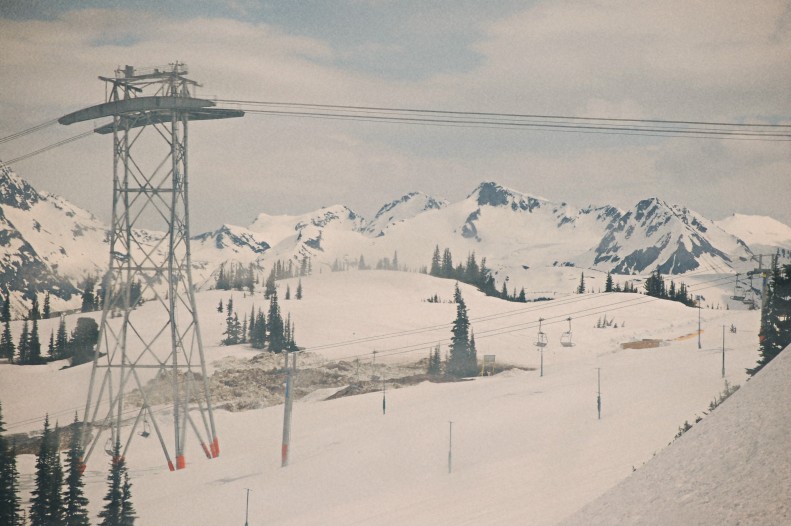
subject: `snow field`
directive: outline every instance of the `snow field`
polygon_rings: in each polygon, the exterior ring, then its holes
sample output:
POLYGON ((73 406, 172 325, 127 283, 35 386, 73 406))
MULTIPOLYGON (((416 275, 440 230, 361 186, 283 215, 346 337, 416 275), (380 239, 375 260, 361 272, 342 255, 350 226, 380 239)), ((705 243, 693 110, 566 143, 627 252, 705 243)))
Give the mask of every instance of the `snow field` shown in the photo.
MULTIPOLYGON (((187 470, 168 473, 160 447, 151 439, 135 438, 129 451, 134 503, 143 524, 223 524, 244 521, 244 488, 251 488, 251 524, 407 524, 556 523, 612 487, 668 444, 681 424, 701 413, 721 390, 721 325, 735 323, 740 331, 726 334, 726 371, 729 382, 744 384, 744 369, 756 363, 757 312, 703 310, 703 348, 698 350, 696 338, 676 339, 697 330, 697 309, 629 294, 593 294, 527 304, 502 302, 461 284, 480 355, 495 354, 498 361, 534 368, 464 382, 421 385, 387 391, 387 415, 382 415, 381 392, 329 401, 297 401, 294 405, 290 466, 280 469, 283 406, 238 413, 215 412, 222 456, 206 462, 190 434, 187 445, 187 470), (544 353, 544 377, 538 374, 540 356, 533 345, 539 316, 551 341, 544 353), (619 343, 644 338, 668 340, 655 349, 622 350, 619 343), (596 419, 596 367, 602 368, 603 420, 596 419), (571 314, 576 347, 561 348, 558 341, 571 314), (453 474, 447 474, 448 423, 453 420, 453 474), (595 329, 594 324, 605 313, 619 322, 619 328, 595 329)), ((297 279, 279 282, 282 314, 292 313, 299 345, 310 348, 339 341, 347 344, 313 350, 329 359, 370 360, 372 349, 378 349, 377 362, 413 361, 427 356, 429 347, 449 337, 456 305, 422 302, 435 293, 450 299, 454 282, 417 274, 372 271, 321 274, 302 279, 306 297, 300 301, 282 299, 286 283, 295 291, 297 279), (396 332, 398 336, 374 341, 351 341, 396 332), (414 334, 404 330, 442 326, 414 334)), ((90 366, 60 371, 53 365, 36 367, 0 366, 0 397, 11 432, 38 427, 34 423, 13 427, 17 422, 72 407, 82 407, 90 366)), ((208 362, 216 363, 224 356, 251 357, 257 353, 243 346, 219 347, 225 318, 215 307, 232 293, 211 290, 197 295, 208 362)), ((107 457, 98 452, 90 461, 86 477, 92 512, 98 513, 105 487, 107 457)), ((235 307, 242 317, 254 305, 267 309, 260 291, 252 297, 233 292, 235 307)), ((25 489, 30 491, 34 457, 22 456, 20 464, 25 489)), ((160 422, 166 437, 173 436, 167 415, 160 422)), ((138 310, 141 317, 154 310, 147 303, 138 310)), ((74 410, 59 419, 70 423, 74 410)))

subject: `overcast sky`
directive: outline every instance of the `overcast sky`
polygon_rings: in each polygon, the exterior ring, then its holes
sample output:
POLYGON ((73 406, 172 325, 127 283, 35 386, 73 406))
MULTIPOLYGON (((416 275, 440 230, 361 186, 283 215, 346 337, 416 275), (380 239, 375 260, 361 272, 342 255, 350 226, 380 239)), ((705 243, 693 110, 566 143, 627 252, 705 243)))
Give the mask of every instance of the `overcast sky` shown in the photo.
MULTIPOLYGON (((203 84, 197 96, 239 99, 511 113, 736 122, 791 123, 791 9, 789 1, 515 1, 347 0, 325 1, 168 0, 82 1, 0 0, 0 138, 105 99, 104 84, 96 78, 124 65, 153 66, 180 60, 189 66, 189 76, 203 84)), ((190 127, 191 213, 193 234, 227 224, 249 225, 258 213, 299 213, 334 204, 346 204, 369 219, 385 203, 415 189, 453 201, 464 198, 480 181, 493 180, 517 190, 581 207, 591 203, 629 208, 642 198, 654 196, 690 207, 715 220, 735 213, 769 215, 791 225, 791 143, 645 137, 365 123, 254 115, 239 119, 195 123, 190 127)), ((14 165, 16 172, 40 190, 60 194, 108 222, 111 202, 112 145, 109 136, 92 136, 14 165)), ((69 127, 59 126, 0 145, 0 159, 10 159, 91 128, 91 122, 69 127)))

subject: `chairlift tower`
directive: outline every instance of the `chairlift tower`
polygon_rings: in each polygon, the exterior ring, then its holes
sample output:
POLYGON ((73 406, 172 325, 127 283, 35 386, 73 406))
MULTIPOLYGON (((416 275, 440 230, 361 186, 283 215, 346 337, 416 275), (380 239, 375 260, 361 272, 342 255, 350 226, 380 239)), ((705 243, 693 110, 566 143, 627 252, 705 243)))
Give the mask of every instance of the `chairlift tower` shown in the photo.
POLYGON ((99 339, 96 347, 83 421, 84 464, 107 434, 105 450, 118 442, 124 456, 143 421, 141 436, 149 436, 149 423, 159 442, 170 470, 185 468, 185 445, 188 434, 194 434, 208 459, 219 456, 220 447, 214 419, 191 271, 188 189, 188 122, 195 120, 210 120, 244 116, 242 111, 216 108, 212 101, 193 97, 192 93, 200 84, 187 78, 187 65, 177 62, 164 67, 137 69, 131 66, 116 70, 114 77, 98 77, 106 83, 106 102, 77 111, 58 119, 64 125, 110 117, 112 121, 93 130, 99 134, 113 134, 113 192, 109 266, 101 284, 103 303, 99 339), (152 223, 166 234, 160 238, 143 242, 139 229, 144 224, 150 228, 152 223), (172 415, 172 441, 166 439, 164 421, 172 415), (137 308, 141 300, 146 300, 146 318, 141 318, 137 308))

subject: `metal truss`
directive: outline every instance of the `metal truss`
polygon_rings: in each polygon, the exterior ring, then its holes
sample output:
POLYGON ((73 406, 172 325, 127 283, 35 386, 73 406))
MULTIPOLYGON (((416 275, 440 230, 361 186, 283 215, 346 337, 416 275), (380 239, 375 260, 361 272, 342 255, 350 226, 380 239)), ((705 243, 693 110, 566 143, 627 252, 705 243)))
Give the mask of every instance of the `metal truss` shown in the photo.
POLYGON ((99 334, 84 414, 83 443, 85 463, 97 447, 125 456, 135 436, 156 436, 170 470, 185 468, 187 436, 193 435, 207 459, 217 457, 220 453, 191 274, 188 186, 188 121, 242 116, 241 111, 213 108, 213 102, 191 97, 190 90, 199 84, 186 78, 185 64, 175 63, 166 67, 137 71, 128 65, 113 78, 100 77, 110 88, 107 102, 61 117, 60 122, 64 124, 111 116, 113 123, 96 128, 97 133, 113 135, 113 197, 109 268, 102 281, 103 307, 99 334), (139 225, 155 221, 166 234, 156 239, 144 239, 139 225), (139 307, 142 301, 146 302, 144 317, 139 307), (172 433, 172 440, 167 439, 165 430, 172 433))

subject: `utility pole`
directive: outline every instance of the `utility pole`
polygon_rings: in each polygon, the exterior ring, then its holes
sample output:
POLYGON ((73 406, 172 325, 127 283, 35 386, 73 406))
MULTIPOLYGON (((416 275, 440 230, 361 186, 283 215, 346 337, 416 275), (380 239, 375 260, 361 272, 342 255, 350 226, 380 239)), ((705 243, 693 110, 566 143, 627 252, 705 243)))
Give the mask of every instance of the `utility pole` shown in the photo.
POLYGON ((452 426, 453 422, 449 420, 449 441, 448 464, 448 474, 452 473, 452 426))
POLYGON ((245 522, 245 526, 249 526, 248 520, 249 504, 249 494, 251 490, 249 488, 245 488, 246 492, 246 503, 245 522))
POLYGON ((281 467, 286 467, 288 464, 289 451, 291 428, 292 400, 292 370, 288 368, 287 373, 285 388, 284 419, 283 430, 283 436, 281 452, 281 467))
POLYGON ((722 328, 722 377, 724 380, 725 376, 725 325, 723 325, 722 328))
POLYGON ((700 305, 701 300, 699 295, 697 296, 698 300, 698 310, 699 314, 698 319, 698 349, 701 349, 701 303, 700 305))
POLYGON ((597 404, 598 418, 600 421, 601 417, 601 389, 600 372, 600 368, 597 368, 597 404))

